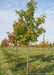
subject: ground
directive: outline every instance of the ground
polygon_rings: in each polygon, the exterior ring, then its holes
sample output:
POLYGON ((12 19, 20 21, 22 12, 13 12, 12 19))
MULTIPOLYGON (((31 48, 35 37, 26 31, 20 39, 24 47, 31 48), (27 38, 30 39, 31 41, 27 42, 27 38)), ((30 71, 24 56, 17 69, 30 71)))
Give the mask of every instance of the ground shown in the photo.
MULTIPOLYGON (((5 48, 0 48, 0 75, 26 75, 27 71, 27 48, 23 47, 19 48, 21 47, 17 47, 18 60, 18 64, 16 67, 16 48, 10 47, 5 47, 7 48, 3 47, 5 48)), ((42 48, 30 47, 29 50, 29 75, 54 75, 54 48, 42 48)))

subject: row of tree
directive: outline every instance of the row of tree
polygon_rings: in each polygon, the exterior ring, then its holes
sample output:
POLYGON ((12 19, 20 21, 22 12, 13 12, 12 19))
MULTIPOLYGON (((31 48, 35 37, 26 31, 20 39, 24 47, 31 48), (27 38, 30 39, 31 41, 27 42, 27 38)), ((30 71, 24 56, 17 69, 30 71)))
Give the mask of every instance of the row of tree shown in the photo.
MULTIPOLYGON (((30 47, 54 47, 54 43, 49 43, 48 39, 47 42, 43 41, 39 43, 40 44, 34 43, 32 44, 30 41, 29 46, 30 47)), ((5 38, 6 39, 2 40, 2 42, 0 46, 1 47, 14 47, 16 46, 12 43, 9 43, 9 40, 5 38)), ((17 45, 17 47, 26 47, 26 45, 22 44, 24 43, 18 42, 17 45)))

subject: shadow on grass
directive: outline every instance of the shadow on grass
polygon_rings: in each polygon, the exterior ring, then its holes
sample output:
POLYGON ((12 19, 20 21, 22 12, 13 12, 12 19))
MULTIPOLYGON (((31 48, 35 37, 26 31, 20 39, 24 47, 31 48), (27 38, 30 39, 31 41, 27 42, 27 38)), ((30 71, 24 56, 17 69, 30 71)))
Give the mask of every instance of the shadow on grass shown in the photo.
POLYGON ((9 64, 9 70, 10 68, 12 72, 17 71, 22 69, 23 70, 26 66, 27 65, 26 58, 20 57, 22 55, 18 55, 18 62, 17 60, 18 63, 16 67, 16 55, 12 54, 13 53, 8 53, 8 51, 4 50, 2 50, 4 55, 4 59, 7 61, 5 62, 9 64), (11 65, 11 66, 10 67, 10 65, 11 65))
POLYGON ((38 55, 31 56, 29 57, 33 60, 29 61, 30 62, 28 63, 33 62, 39 59, 43 59, 45 56, 45 54, 42 54, 38 55))
POLYGON ((35 61, 39 59, 41 59, 41 61, 46 62, 44 61, 51 62, 51 60, 54 60, 54 55, 49 55, 46 57, 45 58, 45 54, 39 54, 41 55, 30 56, 31 59, 32 57, 32 60, 28 62, 32 62, 35 61), (33 58, 34 58, 35 59, 33 59, 33 58))
POLYGON ((33 70, 29 73, 34 73, 36 75, 35 73, 40 73, 37 75, 41 74, 39 75, 45 75, 46 73, 50 73, 46 75, 54 75, 53 73, 54 69, 54 64, 51 65, 47 65, 43 68, 39 67, 38 69, 35 69, 35 71, 33 70), (50 74, 51 73, 53 74, 50 74))
MULTIPOLYGON (((36 69, 37 66, 38 67, 40 65, 41 65, 41 63, 36 66, 36 67, 34 65, 34 69, 31 70, 31 73, 37 73, 35 72, 44 73, 49 73, 54 71, 54 64, 53 64, 49 65, 51 64, 46 64, 46 66, 42 68, 41 66, 40 67, 36 69)), ((49 55, 46 57, 45 58, 45 54, 41 54, 39 55, 31 56, 29 57, 33 59, 32 60, 28 62, 33 62, 37 60, 41 59, 41 61, 46 62, 51 62, 51 60, 54 60, 54 55, 49 55)), ((42 67, 44 65, 43 63, 42 67)))
POLYGON ((44 58, 42 58, 42 61, 46 62, 44 61, 51 62, 51 60, 54 60, 54 55, 50 55, 44 58))
POLYGON ((54 64, 50 65, 46 65, 42 70, 40 67, 40 72, 44 73, 48 72, 49 73, 54 71, 54 64))
MULTIPOLYGON (((22 58, 21 56, 21 59, 19 54, 18 56, 18 65, 16 67, 15 63, 11 66, 8 68, 10 68, 12 72, 20 70, 23 70, 25 66, 26 69, 27 65, 27 59, 26 58, 22 58)), ((46 62, 44 61, 51 62, 49 61, 54 60, 54 56, 53 55, 49 55, 46 57, 45 58, 45 54, 42 54, 38 55, 30 56, 31 59, 33 59, 29 61, 29 63, 37 60, 41 59, 41 61, 46 62)), ((6 63, 7 61, 9 65, 10 62, 12 64, 14 62, 16 62, 16 56, 14 54, 10 53, 9 53, 4 50, 4 55, 8 57, 5 59, 7 59, 6 63)), ((36 71, 34 72, 38 72, 38 71, 43 73, 44 71, 44 73, 47 72, 52 72, 54 68, 54 64, 50 65, 47 65, 43 68, 39 67, 41 68, 35 69, 36 71)), ((33 72, 35 71, 30 71, 33 72)))
POLYGON ((16 61, 14 61, 15 63, 13 68, 13 66, 9 68, 13 71, 12 72, 20 70, 22 70, 27 67, 27 63, 25 58, 18 58, 18 64, 16 66, 16 61))

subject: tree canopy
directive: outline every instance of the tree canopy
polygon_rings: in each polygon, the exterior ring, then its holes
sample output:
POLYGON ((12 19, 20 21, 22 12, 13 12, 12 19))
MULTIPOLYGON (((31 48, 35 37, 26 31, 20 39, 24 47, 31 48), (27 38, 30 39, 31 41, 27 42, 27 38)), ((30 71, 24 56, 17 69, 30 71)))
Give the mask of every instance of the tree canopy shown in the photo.
POLYGON ((27 42, 32 42, 37 41, 37 39, 41 34, 45 32, 45 30, 42 26, 41 28, 41 24, 44 24, 45 22, 45 17, 47 16, 43 15, 39 16, 41 17, 37 17, 36 20, 34 16, 35 10, 37 7, 37 2, 33 0, 29 0, 31 1, 27 3, 26 7, 27 7, 26 11, 22 10, 24 9, 18 10, 20 11, 15 10, 17 15, 19 15, 18 21, 15 21, 13 25, 13 31, 10 36, 8 33, 9 40, 12 40, 12 43, 16 44, 15 43, 16 39, 18 43, 19 42, 23 42, 22 43, 27 45, 29 43, 27 42))

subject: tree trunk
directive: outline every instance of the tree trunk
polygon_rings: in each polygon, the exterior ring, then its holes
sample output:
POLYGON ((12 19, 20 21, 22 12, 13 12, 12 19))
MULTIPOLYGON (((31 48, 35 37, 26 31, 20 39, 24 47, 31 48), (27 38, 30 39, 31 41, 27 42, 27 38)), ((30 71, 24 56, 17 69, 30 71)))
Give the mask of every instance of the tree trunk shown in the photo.
POLYGON ((28 66, 29 60, 29 47, 27 43, 27 75, 29 74, 29 64, 28 66))
POLYGON ((17 62, 18 61, 17 56, 17 45, 16 47, 16 67, 18 63, 17 62))
POLYGON ((16 68, 18 64, 17 60, 18 62, 18 58, 17 57, 18 57, 17 53, 18 55, 17 50, 17 38, 16 40, 16 68))

